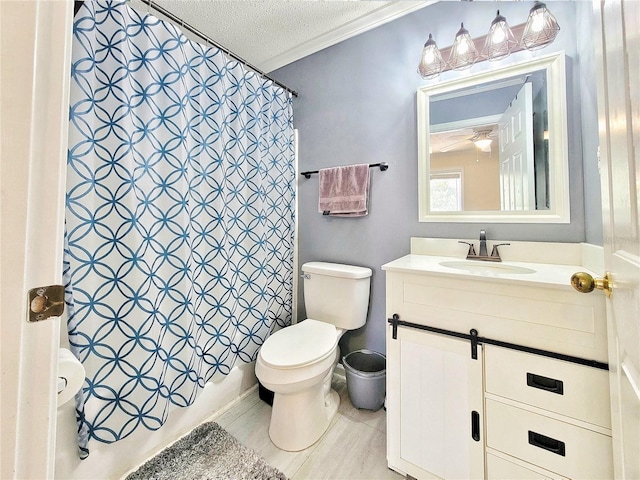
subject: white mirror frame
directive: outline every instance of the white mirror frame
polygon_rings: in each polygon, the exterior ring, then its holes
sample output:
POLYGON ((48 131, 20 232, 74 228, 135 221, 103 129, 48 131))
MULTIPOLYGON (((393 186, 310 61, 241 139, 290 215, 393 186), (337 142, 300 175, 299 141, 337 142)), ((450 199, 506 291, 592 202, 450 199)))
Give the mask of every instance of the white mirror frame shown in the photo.
POLYGON ((570 223, 570 217, 566 90, 565 55, 562 51, 547 56, 543 56, 495 70, 480 73, 467 77, 419 88, 417 92, 418 172, 419 222, 496 223, 570 223), (549 136, 549 174, 550 210, 512 211, 482 211, 434 212, 430 210, 430 162, 429 145, 430 131, 429 108, 430 97, 436 95, 508 77, 524 74, 546 69, 549 118, 548 122, 549 136))

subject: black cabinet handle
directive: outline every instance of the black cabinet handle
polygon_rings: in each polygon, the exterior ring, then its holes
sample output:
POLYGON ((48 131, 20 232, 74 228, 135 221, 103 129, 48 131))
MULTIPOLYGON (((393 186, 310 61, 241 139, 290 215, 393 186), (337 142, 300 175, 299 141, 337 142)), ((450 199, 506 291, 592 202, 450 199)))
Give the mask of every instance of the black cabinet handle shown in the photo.
POLYGON ((542 376, 531 373, 527 373, 527 385, 531 387, 547 391, 553 393, 563 395, 563 381, 542 376))
POLYGON ((528 443, 539 448, 549 451, 553 453, 561 456, 565 456, 565 443, 563 442, 532 431, 528 431, 528 443))
POLYGON ((478 441, 480 441, 480 416, 478 412, 476 411, 472 411, 471 414, 471 428, 472 436, 473 440, 478 441))

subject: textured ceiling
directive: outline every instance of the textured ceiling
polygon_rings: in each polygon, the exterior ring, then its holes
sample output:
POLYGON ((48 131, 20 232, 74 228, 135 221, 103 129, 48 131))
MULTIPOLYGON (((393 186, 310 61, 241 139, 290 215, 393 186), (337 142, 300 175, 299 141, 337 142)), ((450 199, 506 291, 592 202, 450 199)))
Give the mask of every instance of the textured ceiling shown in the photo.
MULTIPOLYGON (((153 0, 159 5, 266 73, 334 44, 435 2, 399 0, 401 1, 309 0, 268 0, 256 1, 234 0, 153 0)), ((162 17, 138 0, 131 0, 131 6, 142 12, 149 10, 152 14, 162 17)))

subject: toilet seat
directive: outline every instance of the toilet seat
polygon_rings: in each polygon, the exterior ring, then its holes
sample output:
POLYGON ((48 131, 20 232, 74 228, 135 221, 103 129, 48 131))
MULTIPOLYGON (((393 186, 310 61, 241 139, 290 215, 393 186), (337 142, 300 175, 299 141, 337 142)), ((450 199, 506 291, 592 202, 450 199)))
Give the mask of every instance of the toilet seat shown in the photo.
POLYGON ((331 324, 310 319, 304 321, 282 329, 271 335, 262 346, 260 350, 261 360, 270 367, 280 369, 288 369, 295 368, 319 361, 332 354, 337 343, 338 337, 336 328, 331 324))

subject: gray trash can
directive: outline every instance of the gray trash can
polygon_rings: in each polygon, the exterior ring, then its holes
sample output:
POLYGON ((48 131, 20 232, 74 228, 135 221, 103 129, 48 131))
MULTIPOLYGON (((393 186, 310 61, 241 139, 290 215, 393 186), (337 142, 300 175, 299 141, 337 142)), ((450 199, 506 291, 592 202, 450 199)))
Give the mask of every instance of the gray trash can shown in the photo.
POLYGON ((343 357, 343 363, 345 370, 348 393, 352 404, 357 408, 361 409, 376 410, 380 409, 384 405, 386 390, 386 357, 382 354, 368 350, 357 350, 348 354, 343 357))

